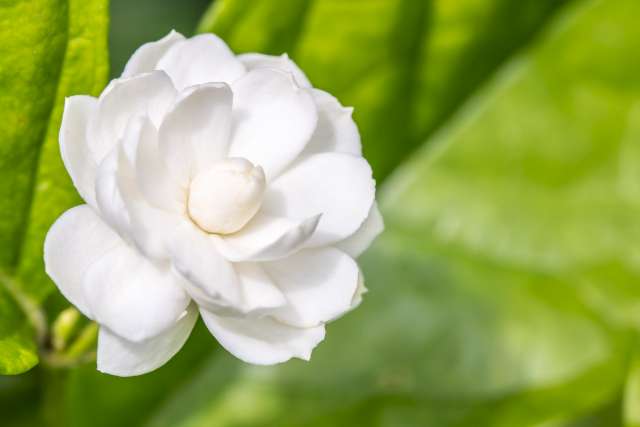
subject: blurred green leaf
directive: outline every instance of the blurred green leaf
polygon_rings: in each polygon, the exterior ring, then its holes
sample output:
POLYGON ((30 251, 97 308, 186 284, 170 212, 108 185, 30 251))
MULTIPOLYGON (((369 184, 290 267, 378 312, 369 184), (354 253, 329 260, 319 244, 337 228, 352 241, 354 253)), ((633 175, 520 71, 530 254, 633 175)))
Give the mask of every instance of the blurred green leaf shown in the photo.
MULTIPOLYGON (((636 25, 640 4, 634 0, 586 0, 568 6, 532 45, 508 62, 429 142, 382 187, 381 195, 388 230, 361 262, 371 291, 360 308, 329 328, 326 341, 317 349, 310 363, 294 362, 271 368, 246 366, 221 351, 210 356, 190 381, 181 382, 152 416, 146 426, 311 426, 356 425, 379 426, 611 426, 621 424, 620 397, 627 379, 630 348, 637 330, 640 269, 640 74, 640 27, 636 25), (230 381, 221 373, 237 372, 230 381)), ((328 41, 300 49, 298 58, 313 80, 320 67, 305 66, 304 57, 333 47, 328 41)), ((342 7, 349 9, 351 2, 315 2, 312 7, 342 7)), ((349 55, 332 51, 326 58, 356 58, 362 51, 349 55)), ((241 39, 243 26, 220 25, 227 29, 241 39)), ((262 40, 283 42, 280 30, 262 40)), ((333 37, 334 29, 329 19, 324 30, 328 38, 333 37)), ((386 148, 369 145, 368 149, 383 156, 386 148)), ((367 20, 350 18, 351 25, 364 25, 367 20)), ((328 78, 344 74, 338 65, 328 78)), ((371 27, 377 29, 384 25, 375 20, 371 27)), ((381 7, 389 2, 367 2, 381 7)))
MULTIPOLYGON (((16 277, 17 289, 25 298, 40 301, 55 288, 45 276, 42 259, 42 247, 46 231, 58 215, 79 200, 61 162, 57 139, 64 98, 75 93, 97 93, 105 83, 108 71, 106 38, 107 24, 107 0, 22 0, 0 2, 0 38, 3 54, 0 58, 0 111, 3 117, 0 127, 0 211, 0 272, 16 277)), ((24 353, 23 363, 6 369, 0 369, 0 373, 16 373, 27 369, 37 362, 31 330, 4 289, 0 295, 0 302, 8 307, 3 310, 0 328, 0 340, 6 344, 9 336, 14 344, 10 351, 24 353), (20 324, 19 328, 8 328, 10 324, 20 324)), ((10 353, 0 352, 0 368, 10 353)))
POLYGON ((344 103, 355 107, 355 118, 361 131, 365 153, 378 179, 382 179, 440 126, 443 121, 508 57, 525 45, 554 11, 566 1, 560 0, 443 0, 425 1, 403 0, 348 1, 340 0, 217 0, 199 25, 200 31, 211 31, 223 37, 236 52, 253 51, 274 54, 289 53, 307 74, 315 86, 329 91, 344 103))

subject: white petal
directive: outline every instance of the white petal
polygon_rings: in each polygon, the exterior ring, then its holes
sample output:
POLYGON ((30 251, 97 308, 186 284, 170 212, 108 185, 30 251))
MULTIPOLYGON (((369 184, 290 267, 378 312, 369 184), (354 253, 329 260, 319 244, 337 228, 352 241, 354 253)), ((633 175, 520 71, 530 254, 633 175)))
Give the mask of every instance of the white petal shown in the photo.
POLYGON ((361 271, 358 278, 358 285, 355 293, 352 300, 351 305, 351 309, 354 309, 360 305, 363 299, 363 295, 368 292, 364 282, 364 277, 361 271))
POLYGON ((286 53, 279 56, 268 55, 257 53, 247 53, 236 56, 245 66, 248 71, 260 68, 272 68, 287 72, 292 74, 296 82, 300 87, 311 88, 312 86, 308 79, 302 70, 290 59, 286 53))
POLYGON ((185 278, 188 282, 188 291, 199 304, 210 306, 239 306, 241 302, 241 295, 236 274, 231 263, 221 256, 209 236, 189 222, 185 221, 175 232, 169 249, 174 266, 185 278))
POLYGON ((287 303, 286 297, 279 288, 275 286, 271 280, 260 266, 260 263, 236 263, 234 266, 242 292, 243 298, 243 305, 242 310, 245 312, 255 312, 259 310, 263 311, 283 306, 287 303))
POLYGON ((375 201, 371 208, 367 218, 358 230, 351 236, 337 244, 336 246, 354 258, 356 258, 362 254, 371 244, 375 239, 384 229, 383 219, 376 202, 375 201))
POLYGON ((200 313, 208 329, 225 349, 243 361, 254 364, 263 365, 270 365, 287 361, 293 357, 309 360, 313 349, 317 344, 323 340, 325 335, 324 326, 320 326, 312 328, 297 328, 285 325, 268 317, 256 318, 244 318, 222 317, 201 308, 200 313))
POLYGON ((323 214, 315 233, 307 242, 307 246, 322 246, 342 240, 351 235, 362 225, 374 201, 375 185, 370 166, 362 157, 339 153, 324 153, 311 156, 301 161, 284 173, 268 186, 263 205, 264 213, 291 218, 307 218, 314 215, 323 214))
POLYGON ((157 127, 167 110, 173 103, 177 93, 166 73, 158 71, 129 78, 113 79, 100 96, 98 103, 98 110, 89 126, 89 139, 91 150, 95 160, 99 164, 103 159, 114 147, 123 135, 128 122, 135 117, 147 115, 157 127))
POLYGON ((285 295, 289 302, 288 306, 274 310, 274 317, 285 323, 301 327, 310 327, 333 320, 351 309, 353 299, 358 286, 359 268, 353 259, 338 249, 328 248, 304 250, 288 258, 275 262, 263 263, 262 266, 275 283, 285 295))
POLYGON ((298 156, 308 142, 316 126, 317 116, 315 105, 308 91, 298 87, 290 74, 267 68, 259 68, 248 73, 232 85, 234 96, 232 141, 229 153, 230 157, 243 157, 263 168, 268 179, 273 179, 294 159, 298 156))
POLYGON ((86 316, 92 318, 82 287, 82 278, 87 269, 94 263, 115 247, 122 244, 122 240, 104 223, 88 205, 82 205, 70 209, 60 216, 48 231, 44 245, 44 261, 46 271, 64 296, 86 316))
POLYGON ((259 213, 239 232, 224 236, 212 236, 220 253, 226 258, 234 262, 243 261, 261 261, 278 259, 285 257, 301 248, 314 232, 320 220, 320 214, 301 220, 290 220, 284 217, 278 217, 266 215, 259 213))
POLYGON ((219 82, 232 83, 245 73, 245 68, 236 58, 224 41, 212 34, 202 34, 191 38, 175 43, 158 62, 157 68, 167 72, 179 90, 189 86, 213 82, 219 82))
MULTIPOLYGON (((117 191, 122 201, 128 221, 126 233, 146 256, 154 259, 161 260, 168 258, 167 248, 168 240, 182 219, 184 211, 178 206, 172 210, 166 210, 154 207, 146 201, 141 192, 136 178, 140 174, 135 170, 133 165, 137 163, 137 156, 140 144, 145 138, 144 131, 150 128, 148 119, 143 117, 129 123, 122 142, 118 148, 118 164, 115 172, 117 185, 117 191)), ((173 182, 165 183, 173 191, 172 195, 167 189, 167 195, 176 199, 180 197, 181 188, 173 182)))
POLYGON ((169 170, 159 150, 157 131, 151 122, 146 118, 140 131, 135 158, 135 170, 136 180, 141 193, 148 202, 156 207, 172 212, 181 213, 186 212, 186 191, 180 183, 169 174, 169 170))
POLYGON ((97 108, 97 98, 79 95, 66 98, 59 136, 61 155, 65 166, 76 188, 83 199, 92 206, 96 207, 94 187, 97 165, 91 153, 87 139, 87 128, 90 118, 95 112, 97 108))
POLYGON ((89 267, 83 279, 83 286, 87 302, 95 320, 123 338, 138 342, 156 336, 171 327, 179 318, 188 305, 190 300, 182 288, 181 279, 168 268, 155 265, 142 256, 128 245, 123 245, 115 248, 89 267))
POLYGON ((118 164, 119 154, 117 146, 102 162, 98 169, 95 186, 97 204, 100 214, 104 221, 112 227, 125 240, 129 240, 130 230, 130 217, 120 190, 118 180, 118 164))
POLYGON ((139 375, 152 371, 162 366, 176 354, 184 344, 189 336, 197 319, 198 313, 196 306, 192 304, 187 309, 179 320, 171 327, 157 336, 140 342, 133 342, 119 336, 105 327, 101 327, 98 338, 97 369, 102 372, 123 377, 139 375))
POLYGON ((311 140, 304 150, 303 155, 325 152, 338 152, 352 154, 360 157, 362 153, 360 135, 357 126, 352 118, 353 107, 346 108, 341 105, 337 99, 328 93, 317 89, 313 89, 312 94, 318 110, 318 123, 311 140))
POLYGON ((185 39, 183 35, 173 30, 168 35, 157 41, 146 43, 139 47, 133 54, 127 63, 124 70, 122 77, 130 77, 139 74, 152 71, 156 68, 158 62, 162 56, 166 53, 168 49, 176 43, 185 39))
POLYGON ((167 115, 159 130, 159 147, 168 167, 185 186, 200 171, 212 165, 216 161, 227 156, 231 121, 232 94, 230 87, 223 83, 210 83, 190 88, 184 92, 173 108, 167 115))

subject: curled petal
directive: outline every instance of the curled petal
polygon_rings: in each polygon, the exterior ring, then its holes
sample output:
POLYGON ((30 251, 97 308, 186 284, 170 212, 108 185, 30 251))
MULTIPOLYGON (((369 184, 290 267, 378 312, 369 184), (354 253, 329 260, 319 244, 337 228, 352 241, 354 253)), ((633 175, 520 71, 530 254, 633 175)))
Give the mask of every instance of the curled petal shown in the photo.
POLYGON ((213 82, 231 83, 239 78, 245 73, 245 69, 241 62, 237 60, 235 56, 223 40, 212 34, 203 34, 174 43, 159 61, 157 65, 158 69, 165 70, 179 90, 190 86, 213 82))
POLYGON ((70 209, 57 219, 47 234, 44 246, 44 259, 46 272, 52 279, 63 295, 87 317, 93 318, 82 287, 82 278, 91 265, 97 261, 114 248, 123 244, 119 236, 110 229, 94 211, 89 205, 82 205, 70 209))
POLYGON ((338 153, 323 153, 309 156, 288 170, 270 184, 266 193, 263 208, 266 214, 291 218, 308 218, 314 215, 323 214, 314 234, 305 245, 311 247, 333 244, 353 234, 362 225, 374 201, 375 185, 370 167, 365 159, 353 155, 338 153))
POLYGON ((242 157, 263 168, 267 179, 273 179, 300 154, 308 142, 316 126, 317 116, 315 105, 308 91, 297 86, 291 75, 274 69, 260 68, 249 72, 232 85, 234 96, 232 140, 229 153, 230 157, 242 157))
POLYGON ((306 88, 311 88, 312 86, 305 74, 289 57, 286 53, 279 56, 268 55, 257 53, 245 53, 247 54, 242 54, 237 57, 245 66, 248 71, 260 68, 271 68, 280 70, 292 74, 299 87, 306 88))
POLYGON ((196 306, 192 304, 170 328, 156 336, 140 342, 131 341, 117 335, 105 327, 101 327, 98 338, 97 367, 99 371, 110 374, 124 377, 145 374, 162 366, 176 354, 184 344, 189 336, 198 316, 198 312, 196 306))
POLYGON ((336 246, 354 258, 356 258, 362 254, 371 244, 375 239, 384 229, 384 224, 383 219, 376 202, 374 202, 366 219, 359 229, 351 236, 340 242, 336 246))
POLYGON ((89 267, 83 279, 83 287, 87 303, 95 320, 108 328, 116 334, 130 341, 139 342, 156 336, 172 327, 188 306, 190 299, 182 288, 181 279, 168 268, 153 264, 128 245, 123 244, 114 248, 89 267))
POLYGON ((100 96, 96 113, 90 123, 88 137, 94 160, 99 164, 108 153, 112 151, 124 134, 126 127, 131 119, 140 116, 148 116, 157 127, 166 112, 173 103, 177 93, 166 73, 159 70, 129 78, 113 79, 100 96))
POLYGON ((300 249, 303 245, 313 234, 320 220, 320 214, 301 220, 292 220, 282 217, 276 217, 263 214, 258 214, 239 232, 224 236, 212 236, 220 253, 228 259, 234 262, 245 261, 262 261, 283 258, 300 249))
POLYGON ((169 48, 178 42, 185 40, 184 35, 172 30, 168 35, 157 41, 146 43, 139 47, 133 54, 127 63, 123 72, 122 77, 130 77, 155 70, 159 61, 169 48))
POLYGON ((310 327, 333 320, 352 308, 352 302, 358 286, 359 270, 357 265, 353 259, 344 253, 334 248, 329 247, 320 249, 307 249, 282 260, 261 264, 268 275, 285 295, 289 304, 272 312, 274 317, 287 324, 303 327, 310 327))
POLYGON ((270 365, 284 362, 294 357, 309 361, 313 348, 324 339, 325 331, 323 325, 311 328, 298 328, 286 325, 268 317, 255 318, 223 317, 201 308, 200 313, 207 327, 223 347, 240 359, 246 362, 261 365, 270 365))
POLYGON ((215 162, 225 157, 228 151, 229 137, 231 121, 232 94, 229 86, 223 83, 209 83, 190 88, 181 95, 176 104, 167 115, 159 130, 159 147, 165 161, 176 178, 185 186, 200 171, 210 166, 215 162))
POLYGON ((83 96, 79 95, 66 98, 59 136, 61 155, 65 166, 80 196, 91 206, 96 206, 95 195, 95 178, 98 166, 91 153, 87 139, 87 127, 91 116, 95 114, 97 107, 97 99, 90 96, 83 96))
POLYGON ((360 135, 358 129, 352 118, 353 108, 349 107, 343 107, 336 98, 324 91, 316 89, 312 89, 312 94, 318 110, 318 123, 309 143, 306 147, 302 155, 308 155, 316 153, 329 152, 338 152, 352 154, 360 157, 362 153, 360 135))
POLYGON ((158 208, 177 213, 184 213, 186 209, 186 191, 180 183, 169 174, 168 166, 159 151, 157 131, 149 119, 145 118, 139 131, 137 147, 134 162, 135 176, 140 192, 146 201, 158 208))

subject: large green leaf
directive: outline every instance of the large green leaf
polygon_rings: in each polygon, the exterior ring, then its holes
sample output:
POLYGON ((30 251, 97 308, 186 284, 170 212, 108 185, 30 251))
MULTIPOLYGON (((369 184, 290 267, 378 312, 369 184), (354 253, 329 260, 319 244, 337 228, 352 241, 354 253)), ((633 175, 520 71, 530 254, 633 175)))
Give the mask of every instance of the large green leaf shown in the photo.
MULTIPOLYGON (((57 136, 65 97, 77 93, 97 93, 104 84, 108 73, 106 41, 107 19, 107 0, 21 0, 0 2, 0 40, 2 44, 2 55, 0 59, 0 111, 3 117, 0 127, 0 212, 0 271, 3 277, 13 276, 11 292, 31 301, 40 301, 55 288, 44 274, 42 259, 42 247, 46 231, 58 215, 79 200, 60 159, 57 136)), ((0 317, 0 342, 7 346, 0 354, 0 373, 17 373, 27 369, 37 362, 30 328, 7 290, 3 289, 0 295, 0 303, 5 306, 0 317), (11 359, 9 350, 21 353, 24 357, 11 359)))
POLYGON ((397 0, 347 1, 341 0, 220 0, 215 2, 201 23, 200 30, 215 32, 224 38, 236 52, 252 51, 275 54, 288 52, 306 72, 315 86, 328 90, 347 105, 353 105, 364 143, 364 149, 378 179, 382 179, 403 159, 428 137, 456 108, 503 60, 526 43, 542 24, 565 1, 559 0, 435 0, 431 1, 397 0))
MULTIPOLYGON (((381 177, 420 140, 438 127, 440 131, 380 189, 387 231, 361 261, 370 291, 360 308, 329 327, 326 341, 317 349, 310 364, 296 361, 270 368, 248 366, 217 350, 172 383, 107 378, 89 370, 76 374, 74 406, 83 414, 77 425, 90 425, 94 413, 106 411, 104 400, 87 399, 89 389, 118 391, 152 389, 143 406, 150 415, 140 416, 140 398, 108 404, 121 423, 161 426, 323 426, 346 425, 389 426, 620 426, 621 401, 628 370, 629 351, 638 322, 639 280, 640 126, 640 29, 635 22, 640 6, 636 0, 584 0, 568 5, 530 46, 510 58, 444 126, 440 121, 539 26, 555 2, 432 1, 428 20, 414 11, 422 2, 358 1, 320 1, 312 2, 264 2, 219 1, 202 26, 219 32, 239 51, 292 52, 313 81, 357 106, 365 147, 381 177), (393 119, 383 120, 394 108, 416 139, 409 138, 393 119), (417 62, 408 53, 415 42, 428 52, 417 62), (417 32, 421 43, 404 40, 417 32), (411 88, 410 105, 401 104, 411 88)), ((173 364, 159 372, 168 376, 180 369, 173 364)), ((205 344, 189 344, 184 357, 205 344)))

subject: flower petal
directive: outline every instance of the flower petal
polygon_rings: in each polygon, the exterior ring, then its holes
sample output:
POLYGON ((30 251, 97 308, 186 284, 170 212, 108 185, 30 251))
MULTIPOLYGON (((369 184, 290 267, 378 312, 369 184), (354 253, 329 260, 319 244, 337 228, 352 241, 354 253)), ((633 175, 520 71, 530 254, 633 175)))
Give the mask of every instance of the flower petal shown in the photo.
POLYGON ((152 42, 146 43, 139 47, 133 54, 127 63, 123 72, 122 77, 130 77, 155 70, 158 62, 171 46, 180 41, 185 40, 184 36, 173 30, 162 39, 152 42))
POLYGON ((190 300, 182 288, 181 279, 168 268, 162 268, 149 261, 128 245, 121 245, 113 249, 89 267, 83 279, 83 286, 87 302, 95 320, 123 338, 137 342, 154 337, 172 327, 187 307, 190 300))
POLYGON ((318 123, 309 143, 305 148, 302 154, 307 155, 325 152, 338 152, 352 154, 360 157, 362 153, 360 135, 357 126, 352 118, 353 108, 350 107, 346 108, 341 105, 337 99, 328 93, 317 89, 313 89, 312 94, 318 110, 318 123))
POLYGON ((190 294, 199 304, 211 307, 223 307, 227 306, 236 307, 241 304, 241 296, 237 278, 232 264, 220 255, 210 237, 188 221, 184 221, 175 231, 169 250, 174 267, 187 279, 187 290, 190 294))
POLYGON ((167 115, 159 130, 159 148, 170 170, 186 188, 189 181, 200 171, 210 166, 216 161, 225 157, 228 151, 229 137, 231 122, 232 93, 230 87, 223 83, 209 83, 187 89, 180 97, 173 108, 167 115))
POLYGON ((97 109, 97 98, 79 95, 66 98, 59 136, 61 155, 65 166, 80 196, 91 206, 96 206, 95 195, 95 180, 97 165, 91 153, 87 139, 87 128, 90 118, 97 109))
POLYGON ((112 231, 88 205, 81 205, 70 209, 60 216, 48 231, 44 245, 44 254, 45 270, 65 297, 84 314, 88 317, 93 318, 86 300, 82 286, 82 279, 84 274, 91 265, 115 247, 123 243, 116 233, 112 231))
POLYGON ((242 157, 263 168, 267 179, 273 179, 294 159, 298 156, 308 142, 316 126, 317 118, 316 108, 309 92, 298 87, 291 75, 274 69, 260 68, 251 71, 232 85, 234 96, 232 140, 229 153, 230 157, 242 157))
POLYGON ((340 242, 336 246, 354 258, 356 258, 362 254, 371 244, 375 239, 384 229, 383 219, 376 202, 374 202, 366 219, 359 229, 351 236, 340 242))
POLYGON ((245 73, 245 69, 241 62, 237 60, 235 56, 223 40, 212 34, 202 34, 173 44, 157 64, 157 68, 167 72, 177 88, 181 90, 189 86, 212 82, 219 82, 232 83, 245 73))
POLYGON ((260 68, 272 68, 287 72, 292 74, 298 86, 305 88, 311 88, 312 86, 305 74, 289 57, 286 53, 279 56, 268 55, 257 53, 247 53, 236 56, 245 66, 248 71, 260 68))
POLYGON ((243 301, 242 311, 247 312, 252 312, 263 311, 286 305, 287 303, 286 297, 267 275, 258 263, 248 262, 250 263, 238 263, 234 264, 235 271, 239 279, 239 283, 242 291, 243 301))
POLYGON ((89 125, 89 141, 92 153, 97 164, 109 153, 124 134, 125 128, 130 120, 138 116, 147 115, 157 127, 166 112, 173 103, 177 93, 168 76, 161 70, 128 78, 113 79, 99 98, 97 112, 89 125))
POLYGON ((226 258, 233 262, 244 261, 261 261, 278 259, 285 257, 301 248, 314 232, 320 220, 320 214, 301 220, 290 220, 284 217, 276 217, 258 213, 241 231, 225 236, 212 236, 220 253, 226 258))
POLYGON ((141 127, 135 156, 134 167, 137 184, 142 195, 148 202, 156 207, 172 212, 181 213, 186 212, 186 191, 180 183, 169 174, 168 167, 159 150, 157 130, 149 120, 145 118, 141 127))
POLYGON ((254 318, 223 317, 201 308, 200 313, 207 327, 223 347, 240 359, 246 362, 261 365, 270 365, 287 361, 294 356, 309 361, 313 348, 324 339, 325 332, 324 325, 312 328, 297 328, 285 325, 268 317, 254 318))
POLYGON ((323 153, 313 155, 301 161, 284 173, 269 185, 264 200, 263 209, 266 214, 291 218, 306 218, 319 214, 323 215, 312 237, 307 241, 306 246, 313 247, 331 244, 352 235, 363 223, 374 201, 375 185, 370 166, 362 157, 339 153, 323 153))
POLYGON ((274 262, 263 263, 262 266, 268 275, 285 295, 290 304, 285 307, 277 309, 272 312, 274 317, 284 323, 300 327, 310 327, 333 320, 351 309, 352 303, 359 281, 359 268, 353 259, 338 249, 328 248, 304 250, 288 258, 274 262))
POLYGON ((105 327, 101 327, 98 338, 97 369, 102 372, 123 377, 139 375, 152 371, 162 366, 176 354, 184 344, 192 331, 198 316, 198 311, 195 305, 191 304, 175 324, 165 331, 155 337, 139 342, 135 342, 122 338, 105 327))
POLYGON ((118 165, 119 153, 117 147, 100 163, 95 181, 97 207, 103 220, 113 228, 123 239, 128 240, 130 235, 130 217, 120 190, 118 180, 118 165))

